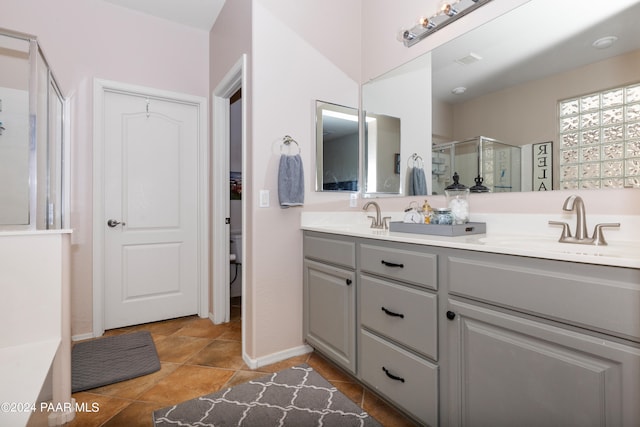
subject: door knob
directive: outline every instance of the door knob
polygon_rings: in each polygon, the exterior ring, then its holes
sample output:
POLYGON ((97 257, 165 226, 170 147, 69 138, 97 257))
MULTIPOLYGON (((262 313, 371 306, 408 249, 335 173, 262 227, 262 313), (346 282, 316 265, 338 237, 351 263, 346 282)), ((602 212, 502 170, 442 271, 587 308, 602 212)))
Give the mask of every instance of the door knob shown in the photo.
POLYGON ((120 224, 125 225, 125 224, 123 221, 122 223, 118 221, 113 219, 109 219, 107 222, 107 224, 108 226, 113 228, 120 224))

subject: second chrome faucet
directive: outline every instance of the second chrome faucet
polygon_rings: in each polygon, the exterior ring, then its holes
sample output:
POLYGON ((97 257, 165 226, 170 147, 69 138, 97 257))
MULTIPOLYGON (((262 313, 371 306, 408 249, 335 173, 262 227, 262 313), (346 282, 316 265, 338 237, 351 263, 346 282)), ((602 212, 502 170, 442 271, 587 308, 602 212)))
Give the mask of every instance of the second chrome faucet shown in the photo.
POLYGON ((561 225, 563 228, 559 242, 566 243, 573 243, 593 245, 607 245, 602 229, 605 227, 619 227, 620 223, 605 223, 597 224, 594 229, 593 235, 589 238, 586 223, 586 212, 583 200, 580 196, 572 195, 567 198, 563 205, 563 210, 570 212, 575 211, 576 217, 575 236, 571 234, 570 226, 565 222, 553 221, 548 222, 552 225, 561 225))

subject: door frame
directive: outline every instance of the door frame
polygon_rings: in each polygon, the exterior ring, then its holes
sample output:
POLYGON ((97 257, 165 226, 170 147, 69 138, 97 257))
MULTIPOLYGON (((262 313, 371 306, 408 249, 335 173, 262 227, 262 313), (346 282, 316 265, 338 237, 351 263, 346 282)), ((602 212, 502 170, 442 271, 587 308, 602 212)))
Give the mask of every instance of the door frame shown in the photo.
POLYGON ((209 190, 209 154, 206 98, 136 85, 94 78, 93 97, 93 336, 98 337, 104 333, 105 298, 104 227, 105 210, 104 201, 104 180, 105 172, 103 118, 105 92, 113 92, 192 105, 197 107, 199 111, 198 169, 198 201, 197 238, 198 316, 207 318, 209 307, 209 190))
MULTIPOLYGON (((230 98, 238 89, 243 88, 241 132, 243 181, 245 180, 247 168, 246 161, 246 142, 247 138, 246 119, 247 55, 243 54, 240 58, 229 70, 212 92, 212 115, 213 139, 212 159, 213 199, 218 202, 213 205, 212 217, 214 238, 212 243, 213 259, 212 277, 213 283, 213 314, 212 319, 215 324, 225 323, 230 320, 230 288, 229 262, 230 242, 229 225, 224 222, 229 210, 230 198, 229 175, 230 126, 230 98)), ((243 299, 246 294, 246 264, 248 249, 246 245, 246 196, 244 184, 241 204, 243 261, 241 265, 242 289, 243 299)), ((242 347, 244 352, 245 344, 245 310, 246 304, 242 303, 241 308, 242 336, 242 347)))

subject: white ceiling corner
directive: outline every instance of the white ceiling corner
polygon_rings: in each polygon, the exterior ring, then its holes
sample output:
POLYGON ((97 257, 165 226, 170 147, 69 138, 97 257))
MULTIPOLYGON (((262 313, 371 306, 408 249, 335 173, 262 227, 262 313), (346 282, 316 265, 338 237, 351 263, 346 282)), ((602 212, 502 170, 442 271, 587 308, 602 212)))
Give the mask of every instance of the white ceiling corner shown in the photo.
POLYGON ((104 0, 104 1, 134 10, 165 19, 184 25, 195 28, 210 31, 226 0, 104 0))

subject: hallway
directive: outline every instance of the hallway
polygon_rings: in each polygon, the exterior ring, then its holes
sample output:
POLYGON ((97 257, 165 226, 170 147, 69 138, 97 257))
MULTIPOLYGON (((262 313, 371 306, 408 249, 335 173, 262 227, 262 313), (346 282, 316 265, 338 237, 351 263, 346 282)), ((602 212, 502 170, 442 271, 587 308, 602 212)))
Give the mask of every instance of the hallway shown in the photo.
POLYGON ((313 353, 291 358, 281 362, 251 371, 241 358, 241 327, 239 299, 232 299, 231 323, 215 325, 209 320, 193 316, 108 331, 105 335, 113 335, 142 330, 151 331, 161 362, 161 370, 146 376, 74 394, 77 403, 89 408, 100 408, 95 412, 84 412, 76 414, 76 418, 67 425, 75 427, 80 426, 95 427, 102 426, 121 427, 152 426, 151 414, 154 410, 187 400, 260 377, 268 373, 274 372, 303 363, 309 364, 347 396, 362 407, 385 426, 410 426, 414 424, 317 354, 313 353))

